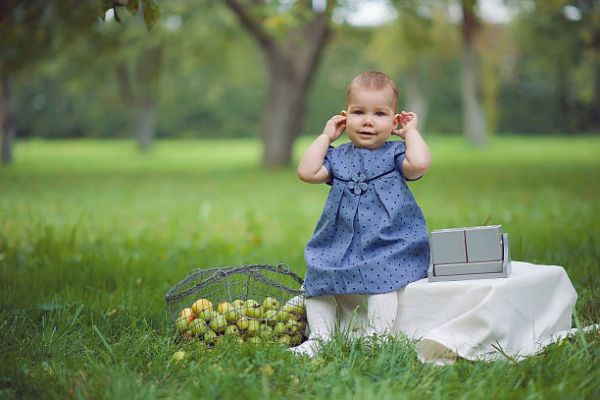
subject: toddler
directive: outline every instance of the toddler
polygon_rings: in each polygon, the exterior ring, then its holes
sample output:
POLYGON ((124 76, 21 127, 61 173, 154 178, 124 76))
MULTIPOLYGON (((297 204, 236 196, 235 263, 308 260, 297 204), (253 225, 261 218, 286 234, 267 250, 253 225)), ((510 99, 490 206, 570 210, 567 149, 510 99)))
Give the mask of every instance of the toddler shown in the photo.
MULTIPOLYGON (((322 134, 317 137, 301 158, 298 168, 298 178, 309 183, 328 183, 331 188, 322 214, 312 237, 305 248, 307 268, 305 279, 306 308, 312 339, 328 340, 333 332, 336 319, 336 295, 353 294, 367 294, 368 335, 391 333, 397 310, 397 291, 412 282, 426 277, 430 258, 427 226, 423 215, 405 182, 423 177, 431 163, 430 151, 419 133, 417 114, 410 112, 396 113, 398 93, 395 83, 384 74, 371 71, 360 74, 350 82, 347 92, 347 109, 328 120, 322 134), (340 137, 345 130, 351 142, 334 148, 330 144, 340 137), (391 134, 401 137, 405 141, 388 141, 391 134)), ((308 341, 295 349, 296 353, 313 354, 316 350, 317 341, 308 341)))

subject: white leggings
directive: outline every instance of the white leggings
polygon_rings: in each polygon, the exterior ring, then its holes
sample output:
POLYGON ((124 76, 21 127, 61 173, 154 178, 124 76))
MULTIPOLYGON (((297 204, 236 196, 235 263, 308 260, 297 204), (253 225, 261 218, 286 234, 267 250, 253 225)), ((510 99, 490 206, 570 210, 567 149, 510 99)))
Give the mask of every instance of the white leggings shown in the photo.
MULTIPOLYGON (((305 303, 308 323, 311 331, 311 338, 329 339, 335 328, 337 318, 337 314, 336 310, 337 306, 335 296, 331 295, 309 298, 305 299, 305 303)), ((391 333, 396 316, 397 306, 397 292, 393 291, 388 293, 368 295, 367 300, 368 310, 367 308, 368 321, 367 334, 387 334, 391 333)))

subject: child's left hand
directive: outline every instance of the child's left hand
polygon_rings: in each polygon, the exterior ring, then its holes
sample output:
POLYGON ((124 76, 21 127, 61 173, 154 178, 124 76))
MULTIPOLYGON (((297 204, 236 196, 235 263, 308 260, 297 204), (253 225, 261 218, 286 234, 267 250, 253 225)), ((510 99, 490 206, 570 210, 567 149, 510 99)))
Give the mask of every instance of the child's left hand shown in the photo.
POLYGON ((399 122, 401 129, 394 129, 392 132, 393 135, 397 135, 403 139, 405 139, 406 133, 411 130, 417 130, 418 126, 418 118, 416 113, 403 111, 399 115, 399 122))

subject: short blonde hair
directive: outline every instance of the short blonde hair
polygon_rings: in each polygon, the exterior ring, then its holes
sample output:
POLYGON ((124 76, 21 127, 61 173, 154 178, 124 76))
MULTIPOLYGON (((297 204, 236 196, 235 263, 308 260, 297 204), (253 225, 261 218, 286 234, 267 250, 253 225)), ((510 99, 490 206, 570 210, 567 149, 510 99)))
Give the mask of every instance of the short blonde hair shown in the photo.
POLYGON ((373 71, 366 71, 353 78, 349 84, 347 90, 347 104, 349 103, 351 92, 353 88, 359 88, 379 90, 389 87, 392 89, 394 98, 393 97, 394 111, 396 110, 398 102, 398 89, 396 83, 384 73, 373 71))

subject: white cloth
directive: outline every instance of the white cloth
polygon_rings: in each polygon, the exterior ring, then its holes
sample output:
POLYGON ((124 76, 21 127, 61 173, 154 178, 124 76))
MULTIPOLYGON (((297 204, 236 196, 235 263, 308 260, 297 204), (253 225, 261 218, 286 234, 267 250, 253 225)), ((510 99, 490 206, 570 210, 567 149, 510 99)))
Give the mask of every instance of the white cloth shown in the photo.
MULTIPOLYGON (((432 362, 438 364, 451 363, 458 357, 474 360, 492 360, 510 358, 517 360, 540 352, 549 344, 560 339, 571 327, 571 318, 577 295, 564 269, 560 266, 538 265, 524 262, 512 261, 512 276, 505 278, 442 282, 430 282, 426 279, 419 280, 398 291, 398 305, 392 334, 404 334, 410 338, 419 340, 417 347, 419 359, 423 362, 432 362)), ((364 335, 368 320, 366 295, 342 295, 337 297, 339 325, 342 332, 354 337, 364 335)))

